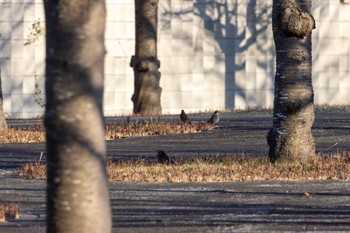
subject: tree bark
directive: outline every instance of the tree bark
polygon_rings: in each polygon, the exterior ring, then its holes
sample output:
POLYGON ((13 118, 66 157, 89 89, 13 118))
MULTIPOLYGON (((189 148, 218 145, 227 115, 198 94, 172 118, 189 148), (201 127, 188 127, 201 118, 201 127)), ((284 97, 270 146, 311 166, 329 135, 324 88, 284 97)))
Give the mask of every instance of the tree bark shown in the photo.
POLYGON ((158 7, 158 0, 135 0, 135 20, 136 24, 135 31, 136 35, 135 48, 135 54, 132 58, 130 64, 134 71, 134 93, 132 97, 133 105, 133 111, 135 114, 148 115, 156 115, 161 114, 161 101, 160 103, 161 89, 159 84, 161 75, 158 70, 160 67, 160 62, 157 57, 157 29, 158 19, 157 15, 158 7))
POLYGON ((46 22, 46 99, 45 120, 47 147, 48 176, 47 181, 47 233, 68 233, 79 232, 90 233, 111 232, 111 216, 106 169, 106 149, 104 135, 104 126, 102 110, 102 102, 105 48, 104 43, 105 15, 105 0, 60 0, 56 1, 44 1, 46 22))
POLYGON ((311 32, 315 27, 315 21, 310 13, 312 0, 274 0, 272 16, 273 30, 276 52, 276 64, 275 85, 274 102, 273 125, 272 129, 268 132, 267 139, 269 147, 269 157, 271 162, 281 159, 305 161, 311 159, 315 154, 315 143, 311 131, 314 120, 314 105, 313 107, 314 96, 312 82, 312 71, 311 32))
POLYGON ((1 69, 0 71, 0 131, 6 130, 7 128, 7 124, 3 108, 3 101, 2 86, 2 82, 1 69))

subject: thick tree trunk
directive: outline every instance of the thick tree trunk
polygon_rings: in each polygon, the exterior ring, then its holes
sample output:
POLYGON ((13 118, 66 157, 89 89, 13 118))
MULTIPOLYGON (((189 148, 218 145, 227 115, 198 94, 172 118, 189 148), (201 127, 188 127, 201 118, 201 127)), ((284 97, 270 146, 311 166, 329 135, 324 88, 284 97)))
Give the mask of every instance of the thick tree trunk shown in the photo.
POLYGON ((269 147, 269 156, 271 163, 278 159, 299 160, 305 161, 311 158, 315 155, 315 143, 311 131, 314 120, 314 109, 313 102, 314 96, 312 82, 312 64, 311 41, 311 32, 315 27, 315 23, 313 18, 310 13, 311 5, 311 0, 273 0, 273 29, 276 52, 276 64, 275 87, 274 106, 273 125, 272 129, 268 132, 267 139, 269 147))
POLYGON ((157 57, 157 26, 158 20, 157 16, 158 6, 158 0, 135 0, 135 10, 136 24, 135 31, 136 35, 135 54, 131 60, 130 66, 133 67, 134 73, 134 93, 132 97, 133 105, 133 112, 137 114, 148 115, 156 115, 161 114, 161 102, 160 104, 161 89, 159 84, 161 75, 158 70, 160 66, 160 62, 157 57))
POLYGON ((111 232, 111 214, 106 173, 106 153, 102 107, 104 64, 105 49, 104 44, 105 0, 60 0, 56 1, 44 1, 45 6, 46 26, 46 101, 45 120, 47 143, 48 176, 47 181, 47 233, 68 233, 79 232, 90 233, 111 232))
POLYGON ((2 82, 1 69, 0 71, 0 131, 6 130, 7 128, 7 124, 3 108, 3 101, 2 86, 2 82))

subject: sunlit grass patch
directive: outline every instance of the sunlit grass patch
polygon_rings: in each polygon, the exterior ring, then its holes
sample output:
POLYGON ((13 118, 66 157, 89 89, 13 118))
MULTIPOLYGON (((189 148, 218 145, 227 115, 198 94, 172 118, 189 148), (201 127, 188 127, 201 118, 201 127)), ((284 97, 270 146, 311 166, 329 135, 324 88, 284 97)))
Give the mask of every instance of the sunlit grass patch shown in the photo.
POLYGON ((251 158, 247 156, 224 156, 220 158, 213 156, 207 156, 201 157, 188 161, 175 161, 175 165, 160 165, 146 160, 132 161, 122 161, 110 162, 107 167, 108 176, 111 181, 126 181, 149 182, 228 182, 252 180, 314 180, 337 179, 348 179, 350 175, 350 157, 349 153, 343 153, 336 156, 328 156, 318 157, 308 163, 298 162, 278 162, 271 164, 266 157, 257 157, 251 158))
MULTIPOLYGON (((167 122, 147 120, 141 120, 143 121, 131 122, 124 122, 110 123, 105 125, 105 140, 112 140, 119 139, 132 136, 139 136, 162 135, 170 134, 189 133, 194 133, 208 130, 212 130, 214 128, 212 125, 204 123, 199 123, 191 125, 184 125, 177 122, 167 122)), ((17 143, 40 142, 45 142, 45 129, 43 125, 39 124, 23 126, 18 126, 10 128, 0 133, 0 143, 17 143)))
MULTIPOLYGON (((344 152, 334 156, 319 156, 308 162, 294 161, 296 162, 278 162, 271 164, 265 156, 254 157, 242 156, 202 156, 194 159, 186 160, 177 160, 173 158, 175 163, 172 165, 167 165, 157 164, 155 160, 148 159, 113 161, 109 161, 106 166, 109 181, 136 182, 231 182, 253 180, 324 180, 331 179, 333 180, 350 178, 350 153, 344 152)), ((20 175, 25 178, 32 179, 42 179, 46 177, 46 166, 42 164, 29 163, 22 166, 19 170, 20 175)))
POLYGON ((126 123, 111 123, 106 125, 106 139, 109 140, 119 139, 124 137, 137 136, 162 135, 174 134, 185 133, 193 133, 200 132, 213 129, 214 126, 204 123, 198 123, 190 125, 184 125, 177 122, 169 122, 146 120, 134 122, 126 123))
POLYGON ((0 142, 3 143, 19 143, 38 142, 44 142, 45 140, 45 131, 43 126, 41 125, 31 125, 29 126, 14 127, 4 130, 0 135, 0 142))
POLYGON ((5 200, 0 199, 0 222, 6 222, 11 220, 18 219, 20 214, 19 207, 19 205, 5 200))
POLYGON ((21 165, 17 170, 17 171, 19 175, 20 176, 27 179, 46 179, 47 168, 46 164, 41 162, 41 161, 43 154, 42 152, 41 154, 38 162, 32 162, 24 164, 21 165))
POLYGON ((349 154, 333 157, 320 157, 307 164, 300 162, 287 163, 285 162, 271 164, 267 158, 259 157, 254 158, 233 156, 228 156, 218 160, 211 158, 199 158, 188 162, 178 163, 172 166, 158 165, 154 163, 139 161, 138 162, 122 161, 110 163, 107 168, 109 179, 113 181, 127 181, 150 182, 229 182, 251 180, 314 180, 337 179, 345 179, 349 178, 350 167, 349 163, 343 163, 349 159, 349 154))

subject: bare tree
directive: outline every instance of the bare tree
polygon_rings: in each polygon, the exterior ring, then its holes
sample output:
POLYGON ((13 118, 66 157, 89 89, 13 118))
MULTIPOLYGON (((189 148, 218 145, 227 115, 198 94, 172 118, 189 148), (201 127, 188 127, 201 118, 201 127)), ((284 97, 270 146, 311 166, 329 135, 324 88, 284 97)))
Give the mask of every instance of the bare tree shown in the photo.
POLYGON ((1 69, 0 71, 0 131, 6 130, 7 128, 7 124, 3 108, 3 97, 2 88, 2 84, 1 69))
POLYGON ((269 147, 269 156, 271 163, 278 159, 288 159, 292 160, 296 159, 305 161, 311 158, 315 155, 315 143, 311 131, 314 120, 314 96, 312 82, 312 71, 311 32, 315 27, 315 22, 313 17, 310 13, 312 0, 274 0, 272 18, 273 30, 276 52, 276 63, 275 86, 273 125, 272 129, 268 132, 267 139, 269 147))
POLYGON ((105 48, 104 43, 104 36, 106 11, 104 0, 59 0, 55 1, 44 1, 46 22, 46 99, 45 120, 47 143, 48 176, 47 181, 47 232, 54 233, 71 233, 75 232, 94 233, 101 232, 106 233, 111 232, 111 214, 108 191, 108 182, 106 176, 106 149, 104 135, 104 126, 102 110, 102 104, 105 48))
POLYGON ((158 7, 158 0, 135 0, 135 24, 136 22, 135 33, 136 38, 135 47, 135 54, 132 58, 130 64, 134 71, 134 93, 132 97, 133 105, 133 112, 137 114, 148 115, 156 115, 161 114, 161 101, 160 103, 161 89, 159 84, 161 75, 158 70, 160 66, 160 62, 157 57, 157 29, 158 19, 157 15, 158 7))

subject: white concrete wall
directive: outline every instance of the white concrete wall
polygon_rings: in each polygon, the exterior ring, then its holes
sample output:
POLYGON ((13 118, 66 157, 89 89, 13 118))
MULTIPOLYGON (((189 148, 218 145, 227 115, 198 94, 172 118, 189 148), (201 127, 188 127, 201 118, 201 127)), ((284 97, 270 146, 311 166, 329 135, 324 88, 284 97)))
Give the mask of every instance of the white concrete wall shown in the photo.
POLYGON ((313 31, 313 80, 315 95, 315 102, 318 104, 349 104, 350 96, 350 0, 343 0, 348 4, 342 4, 337 0, 313 0, 313 14, 316 20, 316 25, 317 29, 313 31))
MULTIPOLYGON (((256 106, 271 107, 273 103, 273 84, 275 66, 274 47, 271 25, 272 0, 161 0, 159 4, 158 53, 161 63, 162 113, 178 113, 180 109, 194 111, 210 109, 241 108, 248 106, 256 106)), ((42 0, 0 0, 0 63, 2 77, 5 113, 12 117, 35 117, 43 114, 44 86, 44 69, 45 55, 44 32, 45 24, 42 0)), ((350 4, 340 4, 340 0, 313 0, 313 14, 316 20, 316 28, 313 32, 313 73, 316 104, 349 104, 350 77, 350 4)), ((104 107, 105 116, 131 113, 132 108, 131 96, 133 92, 133 72, 129 65, 130 59, 134 52, 134 9, 132 0, 106 0, 107 5, 106 46, 108 53, 105 60, 105 84, 104 107)))
POLYGON ((19 117, 27 117, 41 115, 43 109, 36 101, 40 103, 44 98, 43 94, 45 51, 43 31, 36 36, 33 28, 33 24, 40 22, 41 27, 45 28, 43 7, 41 1, 0 0, 0 64, 2 79, 2 83, 4 102, 4 111, 8 116, 19 117), (40 85, 35 89, 35 83, 40 85), (37 95, 34 95, 36 89, 37 89, 37 95))

